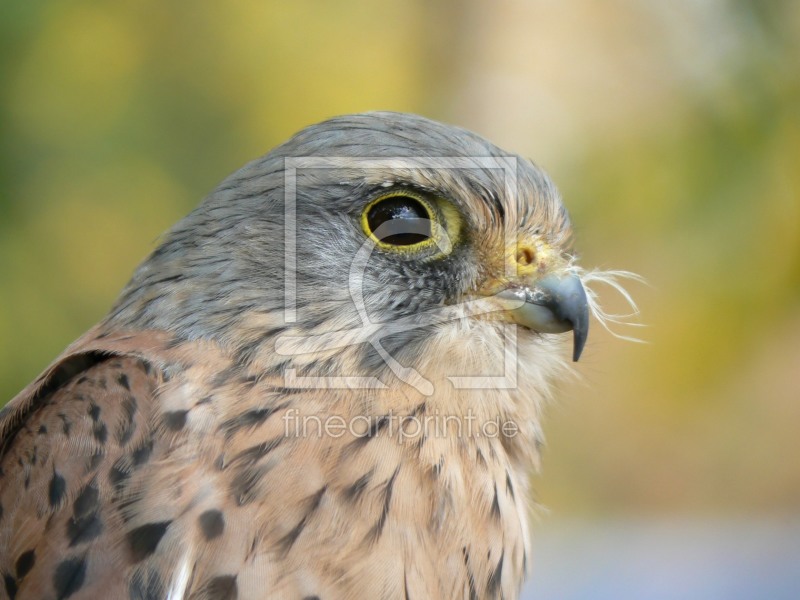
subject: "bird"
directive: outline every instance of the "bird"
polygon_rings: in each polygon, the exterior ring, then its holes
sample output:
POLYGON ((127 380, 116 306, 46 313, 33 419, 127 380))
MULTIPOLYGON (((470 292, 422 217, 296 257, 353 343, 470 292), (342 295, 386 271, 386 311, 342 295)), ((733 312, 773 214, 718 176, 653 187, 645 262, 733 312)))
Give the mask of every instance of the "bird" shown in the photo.
POLYGON ((529 523, 533 494, 528 479, 541 460, 543 411, 557 384, 571 372, 585 345, 595 300, 574 249, 571 219, 553 182, 539 166, 466 130, 402 112, 372 112, 336 117, 308 127, 227 178, 189 214, 170 229, 136 270, 109 312, 1 410, 0 427, 0 597, 10 600, 107 598, 136 600, 379 599, 517 598, 531 564, 529 523))

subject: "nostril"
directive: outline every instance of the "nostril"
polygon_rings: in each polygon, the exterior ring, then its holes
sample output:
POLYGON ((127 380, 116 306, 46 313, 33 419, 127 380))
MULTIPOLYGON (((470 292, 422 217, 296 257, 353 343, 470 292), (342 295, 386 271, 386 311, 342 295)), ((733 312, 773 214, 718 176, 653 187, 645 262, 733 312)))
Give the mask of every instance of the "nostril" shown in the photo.
POLYGON ((532 264, 535 259, 535 255, 532 249, 528 247, 522 247, 518 248, 516 260, 519 266, 527 266, 532 264))

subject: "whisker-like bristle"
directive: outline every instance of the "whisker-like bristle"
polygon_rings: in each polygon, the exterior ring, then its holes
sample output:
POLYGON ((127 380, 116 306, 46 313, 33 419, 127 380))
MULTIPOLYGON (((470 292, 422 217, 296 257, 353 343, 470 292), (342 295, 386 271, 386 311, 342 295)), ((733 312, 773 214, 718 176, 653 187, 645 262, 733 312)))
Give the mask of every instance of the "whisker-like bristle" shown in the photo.
POLYGON ((643 323, 631 322, 631 319, 636 318, 640 313, 639 307, 628 290, 624 286, 620 280, 628 280, 644 284, 648 283, 644 278, 633 272, 621 270, 586 270, 574 265, 570 269, 580 277, 586 291, 589 307, 592 314, 601 325, 605 329, 616 338, 638 343, 646 343, 645 340, 631 336, 625 335, 613 330, 610 324, 634 327, 645 327, 643 323), (631 312, 618 314, 605 311, 599 301, 599 295, 595 288, 596 284, 604 284, 609 286, 617 292, 623 298, 630 308, 631 312))

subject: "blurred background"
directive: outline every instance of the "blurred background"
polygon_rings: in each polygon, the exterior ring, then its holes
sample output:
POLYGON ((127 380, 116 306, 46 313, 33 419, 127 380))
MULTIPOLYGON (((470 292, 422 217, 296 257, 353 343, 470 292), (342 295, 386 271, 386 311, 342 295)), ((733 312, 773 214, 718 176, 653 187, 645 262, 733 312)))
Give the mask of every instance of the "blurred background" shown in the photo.
MULTIPOLYGON (((562 385, 546 424, 548 439, 543 473, 534 479, 541 510, 534 524, 534 571, 525 598, 800 598, 800 2, 773 0, 446 1, 210 2, 5 0, 0 7, 0 404, 12 397, 68 344, 103 316, 138 262, 153 248, 158 237, 228 174, 306 125, 336 114, 376 109, 411 111, 475 130, 505 148, 531 157, 555 178, 574 219, 583 265, 635 271, 650 285, 629 284, 646 327, 619 331, 645 339, 646 345, 617 340, 595 326, 576 381, 562 385)), ((610 310, 625 309, 614 290, 597 288, 610 310)))

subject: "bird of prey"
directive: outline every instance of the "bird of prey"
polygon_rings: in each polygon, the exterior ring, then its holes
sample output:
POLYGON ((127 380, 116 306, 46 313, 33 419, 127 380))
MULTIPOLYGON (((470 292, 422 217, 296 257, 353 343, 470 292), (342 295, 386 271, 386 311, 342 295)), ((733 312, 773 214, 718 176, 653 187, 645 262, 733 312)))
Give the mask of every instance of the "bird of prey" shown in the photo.
POLYGON ((11 600, 66 599, 192 600, 516 598, 530 562, 527 515, 531 499, 528 481, 542 443, 540 413, 554 383, 582 353, 594 300, 572 250, 570 218, 550 178, 529 161, 501 150, 473 133, 412 115, 382 112, 339 117, 311 126, 227 178, 197 208, 166 233, 156 250, 140 265, 106 318, 75 342, 0 413, 0 597, 11 600))

